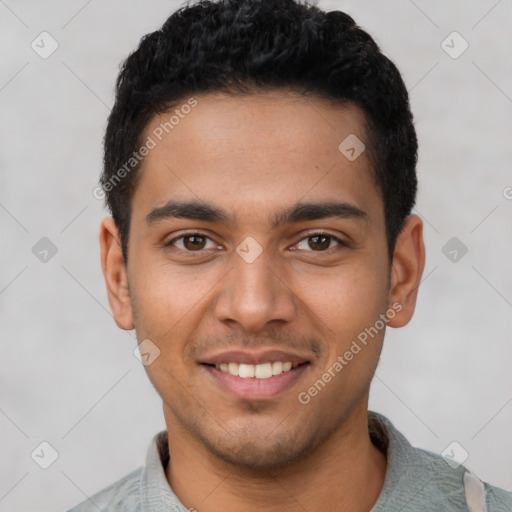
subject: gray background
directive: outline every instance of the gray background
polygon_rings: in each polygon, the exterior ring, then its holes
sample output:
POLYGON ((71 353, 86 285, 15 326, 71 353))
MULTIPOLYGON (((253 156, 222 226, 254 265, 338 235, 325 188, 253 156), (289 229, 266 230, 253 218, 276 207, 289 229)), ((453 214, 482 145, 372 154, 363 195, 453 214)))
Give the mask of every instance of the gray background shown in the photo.
MULTIPOLYGON (((92 194, 101 168, 101 144, 119 63, 135 48, 141 36, 158 28, 181 3, 169 1, 30 1, 0 0, 0 42, 2 61, 0 72, 0 214, 1 236, 0 273, 1 348, 0 395, 0 511, 63 511, 142 464, 150 438, 164 427, 160 401, 134 354, 135 333, 118 330, 111 318, 99 263, 98 226, 106 212, 92 194), (42 31, 48 31, 60 46, 48 59, 42 59, 30 46, 42 31), (30 455, 45 440, 56 449, 60 457, 47 469, 40 468, 30 455), (43 263, 31 250, 42 237, 48 237, 59 251, 43 263)), ((421 186, 416 210, 425 220, 427 262, 414 320, 403 329, 388 331, 383 356, 372 388, 371 408, 387 415, 413 444, 441 453, 454 440, 470 454, 465 464, 483 479, 512 491, 512 281, 511 260, 512 180, 511 165, 512 81, 510 60, 512 0, 455 1, 320 1, 321 8, 345 10, 372 34, 401 70, 410 93, 421 148, 418 171, 421 186), (458 58, 449 57, 441 43, 455 30, 470 44, 458 58), (469 251, 453 263, 441 250, 455 236, 469 251)), ((452 53, 461 51, 463 42, 456 37, 446 40, 452 53)))

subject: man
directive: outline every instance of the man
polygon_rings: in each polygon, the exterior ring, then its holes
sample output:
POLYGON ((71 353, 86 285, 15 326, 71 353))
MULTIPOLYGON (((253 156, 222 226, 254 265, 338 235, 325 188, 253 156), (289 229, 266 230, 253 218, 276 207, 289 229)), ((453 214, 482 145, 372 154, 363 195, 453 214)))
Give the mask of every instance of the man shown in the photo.
POLYGON ((378 362, 386 326, 402 327, 412 318, 425 258, 421 218, 411 214, 416 194, 417 142, 405 86, 396 67, 381 53, 374 41, 343 12, 329 12, 291 0, 229 0, 222 2, 201 2, 173 13, 160 30, 146 36, 125 63, 117 81, 116 100, 106 130, 104 169, 101 182, 112 217, 102 221, 100 236, 103 270, 114 319, 121 329, 135 329, 147 374, 163 401, 166 431, 156 435, 149 447, 146 465, 77 506, 74 511, 318 511, 512 511, 512 494, 482 482, 462 466, 454 468, 441 457, 412 447, 385 417, 368 411, 369 387, 378 362))

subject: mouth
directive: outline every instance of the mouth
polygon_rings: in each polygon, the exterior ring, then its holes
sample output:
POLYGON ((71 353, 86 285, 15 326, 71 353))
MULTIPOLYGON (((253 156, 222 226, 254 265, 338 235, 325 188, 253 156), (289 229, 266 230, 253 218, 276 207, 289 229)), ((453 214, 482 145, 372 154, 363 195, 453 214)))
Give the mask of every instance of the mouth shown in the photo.
POLYGON ((234 398, 246 400, 262 400, 274 397, 293 387, 308 370, 311 365, 311 361, 304 357, 287 351, 276 350, 259 352, 241 351, 226 352, 208 357, 199 364, 213 382, 216 388, 234 398))
POLYGON ((249 364, 233 362, 228 363, 226 362, 218 364, 208 363, 203 363, 207 366, 214 368, 219 371, 227 374, 245 379, 268 379, 270 378, 292 370, 302 365, 309 364, 308 361, 301 363, 296 363, 289 361, 275 361, 273 362, 270 361, 258 364, 249 364))

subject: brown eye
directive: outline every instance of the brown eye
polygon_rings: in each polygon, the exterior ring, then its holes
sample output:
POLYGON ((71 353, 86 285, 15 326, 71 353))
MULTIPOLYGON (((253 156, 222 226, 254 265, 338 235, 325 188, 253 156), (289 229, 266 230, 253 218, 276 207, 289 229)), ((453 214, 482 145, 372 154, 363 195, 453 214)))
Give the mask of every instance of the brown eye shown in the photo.
POLYGON ((183 238, 184 242, 183 243, 186 248, 186 249, 191 250, 200 249, 204 248, 206 241, 206 237, 195 235, 188 235, 183 238))
POLYGON ((217 245, 208 237, 199 233, 191 233, 193 234, 183 235, 178 237, 165 244, 167 246, 171 246, 183 251, 188 252, 200 252, 205 249, 217 248, 217 245), (210 244, 208 247, 208 243, 210 244))
POLYGON ((297 244, 297 248, 302 250, 318 252, 325 252, 329 249, 331 249, 331 242, 335 241, 335 246, 348 246, 344 241, 333 235, 325 233, 314 233, 304 238, 297 244))
POLYGON ((319 235, 317 236, 313 236, 308 238, 309 242, 309 247, 314 250, 324 250, 328 248, 330 244, 330 239, 331 237, 323 235, 319 235))

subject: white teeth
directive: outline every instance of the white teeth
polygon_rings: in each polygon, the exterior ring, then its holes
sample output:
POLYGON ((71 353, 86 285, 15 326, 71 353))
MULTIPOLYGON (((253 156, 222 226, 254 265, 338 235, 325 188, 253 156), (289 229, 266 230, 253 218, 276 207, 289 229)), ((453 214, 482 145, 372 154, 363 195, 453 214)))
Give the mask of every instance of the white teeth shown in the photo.
POLYGON ((265 364, 261 364, 254 366, 255 370, 254 375, 256 378, 263 379, 271 377, 273 374, 272 368, 272 364, 270 363, 263 363, 265 364))
POLYGON ((229 363, 228 366, 228 373, 234 376, 238 376, 239 374, 239 364, 237 363, 229 363))
POLYGON ((255 375, 255 367, 254 365, 246 364, 239 364, 239 368, 238 375, 243 378, 253 378, 255 375))
POLYGON ((277 362, 272 363, 272 374, 274 375, 278 375, 283 372, 283 364, 281 361, 277 361, 277 362))
POLYGON ((277 362, 268 362, 256 365, 240 363, 242 364, 232 362, 230 363, 226 363, 216 364, 215 367, 219 370, 234 376, 238 376, 244 378, 249 378, 266 379, 290 370, 298 366, 298 363, 275 361, 277 362))

